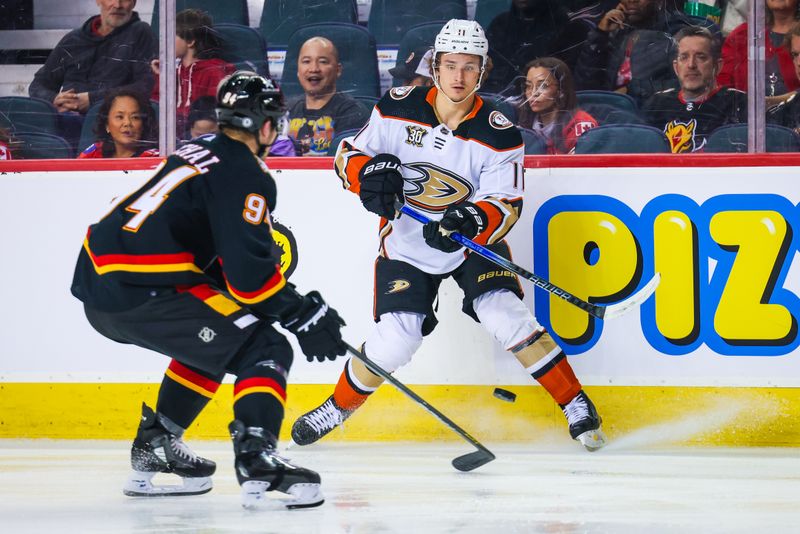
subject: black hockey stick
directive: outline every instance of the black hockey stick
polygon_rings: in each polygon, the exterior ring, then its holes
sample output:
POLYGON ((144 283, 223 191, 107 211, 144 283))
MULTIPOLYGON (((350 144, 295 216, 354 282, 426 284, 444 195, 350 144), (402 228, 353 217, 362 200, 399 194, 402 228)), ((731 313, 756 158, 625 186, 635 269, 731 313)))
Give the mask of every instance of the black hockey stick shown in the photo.
POLYGON ((451 463, 457 470, 466 472, 471 471, 495 459, 495 455, 463 429, 382 368, 371 360, 363 353, 345 342, 345 346, 349 352, 363 363, 374 373, 390 383, 396 388, 417 403, 476 448, 476 451, 454 458, 451 463))
MULTIPOLYGON (((653 294, 660 282, 660 273, 656 273, 650 281, 636 293, 630 297, 618 303, 605 306, 589 303, 573 295, 544 279, 519 266, 457 232, 451 232, 448 237, 456 242, 478 254, 488 260, 531 281, 535 286, 553 294, 593 316, 600 319, 612 319, 618 317, 639 306, 653 294)), ((398 211, 424 224, 432 221, 428 217, 397 201, 395 206, 398 211)))

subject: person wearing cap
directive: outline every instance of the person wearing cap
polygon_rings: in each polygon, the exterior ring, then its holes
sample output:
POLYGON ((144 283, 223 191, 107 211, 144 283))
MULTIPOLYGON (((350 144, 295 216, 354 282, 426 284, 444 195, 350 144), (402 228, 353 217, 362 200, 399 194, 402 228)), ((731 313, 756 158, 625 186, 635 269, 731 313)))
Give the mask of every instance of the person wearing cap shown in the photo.
MULTIPOLYGON (((366 356, 391 374, 408 362, 437 324, 434 308, 441 280, 452 277, 464 292, 463 310, 515 356, 531 379, 538 381, 561 407, 566 417, 571 436, 592 451, 606 444, 598 413, 573 372, 564 352, 522 301, 522 289, 516 275, 468 251, 448 236, 455 231, 509 260, 512 252, 504 238, 520 217, 523 195, 523 142, 519 130, 492 104, 476 94, 489 72, 488 43, 481 26, 475 21, 453 19, 446 23, 436 37, 430 71, 434 87, 403 86, 390 89, 376 105, 366 126, 351 138, 345 138, 336 151, 335 169, 345 189, 357 194, 366 210, 379 216, 379 255, 375 263, 374 292, 374 328, 362 346, 366 356), (398 218, 398 205, 411 204, 434 221, 422 226, 411 217, 398 218)), ((329 433, 359 408, 384 380, 369 370, 359 359, 347 361, 332 394, 315 409, 301 416, 292 427, 292 439, 299 445, 311 444, 329 433)))
POLYGON ((399 63, 394 67, 389 69, 389 73, 395 78, 401 80, 402 86, 410 86, 429 87, 433 85, 433 81, 431 77, 430 66, 432 55, 432 48, 427 46, 415 48, 403 63, 399 63))

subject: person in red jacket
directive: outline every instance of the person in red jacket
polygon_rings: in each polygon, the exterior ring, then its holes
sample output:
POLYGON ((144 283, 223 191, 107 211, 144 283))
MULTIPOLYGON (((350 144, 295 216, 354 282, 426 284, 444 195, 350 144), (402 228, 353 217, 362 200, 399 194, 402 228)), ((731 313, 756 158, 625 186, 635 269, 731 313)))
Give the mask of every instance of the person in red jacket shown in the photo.
POLYGON ((557 58, 547 57, 530 61, 525 67, 526 78, 524 92, 519 107, 518 126, 540 132, 547 140, 549 154, 573 154, 578 137, 590 129, 598 126, 597 120, 587 112, 577 107, 577 99, 572 75, 567 65, 557 58))
MULTIPOLYGON (((794 70, 790 53, 783 45, 785 37, 793 25, 800 20, 798 13, 798 0, 766 0, 766 23, 768 30, 766 41, 766 93, 768 105, 778 104, 800 88, 800 82, 794 70)), ((747 53, 748 43, 748 25, 746 21, 734 29, 724 41, 722 52, 723 66, 717 77, 718 86, 728 86, 745 92, 748 88, 748 57, 747 53)))
MULTIPOLYGON (((177 121, 176 130, 180 138, 188 128, 188 118, 191 104, 201 97, 215 97, 220 80, 235 71, 235 66, 217 57, 221 50, 221 40, 212 28, 213 20, 206 12, 196 9, 186 9, 176 14, 176 40, 175 45, 177 77, 177 99, 176 103, 177 121)), ((160 73, 159 60, 152 60, 151 67, 156 76, 156 82, 150 99, 159 101, 159 88, 158 77, 160 73)))

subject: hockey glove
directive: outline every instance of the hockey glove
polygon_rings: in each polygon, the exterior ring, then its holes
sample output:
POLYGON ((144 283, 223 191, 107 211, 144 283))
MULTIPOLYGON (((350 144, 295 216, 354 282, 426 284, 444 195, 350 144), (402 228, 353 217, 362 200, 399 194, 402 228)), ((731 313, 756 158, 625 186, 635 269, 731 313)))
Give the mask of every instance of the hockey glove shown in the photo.
POLYGON ((404 202, 403 185, 403 178, 400 170, 401 162, 397 157, 391 154, 378 154, 369 160, 359 173, 360 189, 360 198, 365 208, 369 211, 390 220, 394 219, 396 215, 395 205, 396 201, 404 202))
POLYGON ((328 306, 317 291, 313 291, 304 296, 299 309, 283 320, 282 326, 291 332, 296 336, 302 350, 309 362, 316 358, 321 363, 324 359, 335 360, 337 356, 345 355, 346 348, 342 340, 340 329, 345 323, 334 309, 328 306))
POLYGON ((483 209, 470 202, 461 202, 447 208, 442 219, 438 222, 427 223, 423 228, 423 235, 427 244, 431 247, 446 252, 454 252, 460 249, 461 245, 449 238, 450 233, 457 232, 466 237, 471 239, 482 232, 488 224, 488 218, 483 209))

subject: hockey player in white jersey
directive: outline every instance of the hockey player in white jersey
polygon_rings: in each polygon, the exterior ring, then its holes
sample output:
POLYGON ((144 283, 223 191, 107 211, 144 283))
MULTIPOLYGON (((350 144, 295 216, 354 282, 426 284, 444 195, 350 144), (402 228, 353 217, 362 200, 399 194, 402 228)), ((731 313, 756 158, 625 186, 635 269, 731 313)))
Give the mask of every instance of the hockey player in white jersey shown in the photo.
MULTIPOLYGON (((570 435, 592 451, 605 445, 599 414, 579 383, 563 351, 523 304, 521 287, 515 275, 468 251, 446 236, 455 231, 510 259, 510 250, 503 238, 518 219, 523 204, 523 143, 519 131, 504 115, 476 94, 489 69, 487 65, 488 42, 478 22, 454 19, 445 24, 436 38, 431 69, 435 87, 396 87, 387 92, 373 110, 368 124, 356 135, 340 144, 334 164, 345 188, 359 195, 365 209, 380 216, 380 253, 376 262, 374 308, 376 325, 363 346, 367 356, 390 373, 409 362, 423 340, 438 324, 432 307, 441 281, 451 275, 464 292, 463 311, 484 326, 552 396, 566 414, 570 435), (397 218, 395 202, 401 200, 436 221, 423 226, 410 217, 397 218)), ((292 438, 299 445, 314 443, 348 418, 384 381, 357 359, 348 360, 332 395, 317 408, 300 417, 293 425, 292 438)))

